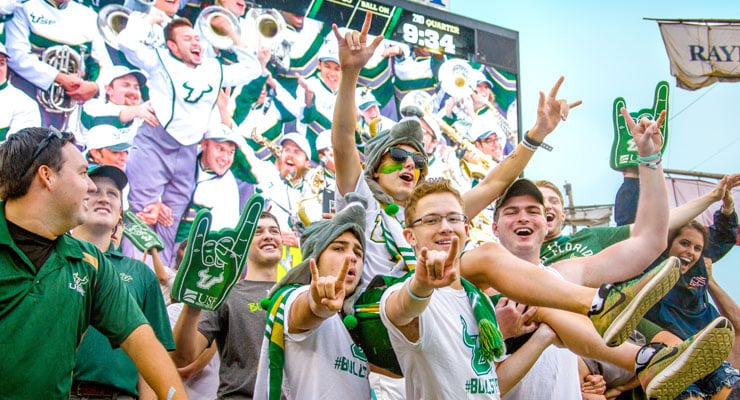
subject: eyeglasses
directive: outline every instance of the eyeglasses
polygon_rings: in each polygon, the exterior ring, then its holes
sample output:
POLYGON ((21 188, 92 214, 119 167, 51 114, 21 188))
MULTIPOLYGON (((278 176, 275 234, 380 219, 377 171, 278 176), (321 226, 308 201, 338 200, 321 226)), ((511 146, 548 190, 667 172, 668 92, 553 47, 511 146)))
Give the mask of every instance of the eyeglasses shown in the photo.
POLYGON ((71 138, 71 133, 66 132, 62 132, 55 128, 54 126, 49 127, 49 131, 48 135, 41 140, 36 147, 28 164, 25 170, 29 169, 40 155, 48 146, 52 139, 56 137, 57 138, 64 141, 66 139, 71 138))
POLYGON ((410 223, 408 227, 413 227, 420 223, 426 226, 435 226, 441 223, 443 219, 447 221, 450 225, 456 225, 463 224, 467 222, 467 216, 463 214, 459 213, 453 213, 445 215, 433 214, 428 214, 417 219, 410 223))
POLYGON ((398 147, 391 147, 388 149, 388 153, 393 161, 400 163, 404 163, 410 156, 414 163, 415 168, 420 170, 425 168, 427 164, 426 159, 423 155, 416 153, 410 152, 402 148, 398 147))

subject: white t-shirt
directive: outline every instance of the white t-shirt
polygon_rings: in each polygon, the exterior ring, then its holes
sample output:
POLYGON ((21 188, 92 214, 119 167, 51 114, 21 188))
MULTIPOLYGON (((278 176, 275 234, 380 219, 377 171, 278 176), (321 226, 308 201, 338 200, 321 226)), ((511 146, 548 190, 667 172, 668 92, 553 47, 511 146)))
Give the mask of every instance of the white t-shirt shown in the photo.
MULTIPOLYGON (((547 400, 551 399, 574 400, 581 400, 580 381, 578 370, 578 356, 569 350, 550 345, 544 351, 529 371, 514 388, 504 396, 504 400, 547 400)), ((550 267, 545 267, 540 263, 540 267, 562 279, 558 271, 550 267)))
MULTIPOLYGON (((333 400, 337 399, 348 400, 353 399, 366 400, 371 398, 368 376, 369 369, 366 357, 362 351, 352 340, 339 315, 335 315, 322 322, 317 328, 301 333, 289 333, 289 318, 285 318, 284 325, 285 364, 283 370, 283 395, 288 399, 320 399, 333 400)), ((254 396, 254 400, 267 399, 269 368, 268 350, 269 340, 263 340, 254 396)), ((300 294, 308 291, 310 286, 302 286, 291 293, 285 305, 285 315, 288 316, 293 303, 300 294)))
POLYGON ((500 392, 494 363, 485 361, 481 357, 478 345, 478 327, 465 291, 446 287, 435 290, 429 304, 419 317, 419 338, 417 342, 410 342, 386 317, 386 302, 390 294, 398 290, 405 290, 404 283, 399 283, 386 290, 381 300, 381 318, 388 331, 391 342, 406 380, 407 399, 500 399, 500 392))

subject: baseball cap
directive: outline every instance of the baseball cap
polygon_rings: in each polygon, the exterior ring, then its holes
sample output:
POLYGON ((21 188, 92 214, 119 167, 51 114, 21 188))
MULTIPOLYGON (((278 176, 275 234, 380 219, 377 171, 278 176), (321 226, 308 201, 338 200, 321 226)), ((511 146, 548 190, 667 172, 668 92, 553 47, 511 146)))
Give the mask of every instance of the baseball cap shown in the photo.
POLYGON ((93 178, 99 176, 105 177, 109 178, 114 181, 119 190, 122 191, 128 183, 127 175, 119 168, 115 166, 111 165, 91 165, 88 170, 88 177, 93 178))
POLYGON ((0 43, 0 54, 2 54, 6 56, 6 58, 10 58, 10 57, 4 44, 0 43))
POLYGON ((121 65, 114 65, 106 68, 104 84, 109 85, 113 82, 112 81, 119 78, 130 74, 135 76, 140 86, 144 86, 147 82, 147 78, 146 74, 142 71, 137 69, 130 69, 125 66, 121 65))
POLYGON ((224 124, 219 124, 209 128, 205 134, 203 139, 208 139, 213 140, 219 142, 224 142, 228 141, 233 143, 237 146, 240 146, 240 139, 243 139, 235 132, 224 124))
POLYGON ((515 197, 527 195, 532 196, 540 204, 544 206, 544 199, 542 194, 538 187, 531 181, 524 178, 520 178, 513 182, 507 189, 502 196, 497 199, 494 204, 496 218, 498 215, 499 208, 506 204, 512 197, 515 197))
POLYGON ((327 149, 332 147, 331 138, 331 130, 324 130, 317 136, 316 143, 316 148, 317 152, 327 149))
POLYGON ((295 143, 306 155, 310 159, 312 154, 310 146, 306 138, 302 135, 296 132, 292 132, 284 135, 279 141, 279 145, 283 145, 285 141, 289 140, 295 143))
POLYGON ((484 139, 490 136, 495 134, 498 138, 503 147, 505 140, 505 135, 498 123, 489 120, 487 121, 475 120, 466 133, 470 140, 474 142, 484 139))
POLYGON ((318 57, 318 61, 332 61, 339 64, 338 51, 337 45, 336 41, 329 40, 323 44, 319 50, 318 57))
POLYGON ((106 124, 102 124, 93 127, 86 133, 87 143, 87 149, 99 149, 106 148, 115 151, 124 151, 130 149, 132 145, 129 140, 129 135, 125 132, 111 125, 106 124))
POLYGON ((489 87, 489 89, 493 89, 493 83, 485 77, 484 73, 482 71, 478 70, 474 73, 474 77, 476 82, 476 86, 481 83, 486 83, 489 87))
POLYGON ((365 87, 360 88, 356 91, 355 100, 357 106, 360 111, 364 111, 374 105, 380 106, 379 102, 376 99, 369 88, 365 87))

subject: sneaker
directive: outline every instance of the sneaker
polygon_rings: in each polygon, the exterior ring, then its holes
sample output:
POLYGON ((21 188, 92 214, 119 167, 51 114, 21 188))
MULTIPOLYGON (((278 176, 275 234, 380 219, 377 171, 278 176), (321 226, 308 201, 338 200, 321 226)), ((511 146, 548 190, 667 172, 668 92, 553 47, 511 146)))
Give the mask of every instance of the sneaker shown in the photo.
POLYGON ((730 322, 725 317, 718 317, 695 335, 676 346, 669 347, 659 343, 652 343, 647 345, 657 350, 645 364, 639 365, 639 352, 636 362, 636 373, 648 399, 673 399, 694 382, 715 370, 726 360, 732 350, 734 339, 734 330, 730 322))
POLYGON ((596 329, 609 347, 614 347, 624 343, 647 311, 664 296, 668 293, 680 277, 680 260, 675 257, 670 257, 660 264, 638 278, 615 285, 605 284, 599 289, 599 293, 605 298, 603 306, 599 311, 589 315, 596 329))

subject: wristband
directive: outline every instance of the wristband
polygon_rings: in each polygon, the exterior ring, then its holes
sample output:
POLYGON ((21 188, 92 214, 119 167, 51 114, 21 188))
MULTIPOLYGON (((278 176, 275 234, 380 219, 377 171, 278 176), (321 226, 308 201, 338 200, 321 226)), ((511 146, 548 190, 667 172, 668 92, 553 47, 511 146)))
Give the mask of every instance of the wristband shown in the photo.
POLYGON ((638 161, 638 165, 641 165, 651 169, 657 169, 659 164, 661 163, 661 159, 659 157, 658 160, 654 162, 650 162, 641 160, 638 158, 637 163, 638 161))
POLYGON ((528 130, 520 143, 527 149, 534 152, 540 147, 548 151, 552 151, 553 147, 543 142, 540 142, 530 137, 528 134, 528 130))
POLYGON ((431 296, 431 294, 425 297, 419 296, 415 294, 411 291, 410 284, 411 280, 409 280, 405 286, 406 286, 406 290, 408 294, 411 298, 413 300, 422 302, 425 301, 429 300, 431 296))
POLYGON ((652 162, 661 158, 661 153, 659 152, 655 152, 657 153, 647 156, 643 157, 638 155, 637 160, 639 162, 644 162, 649 163, 647 162, 652 162))

